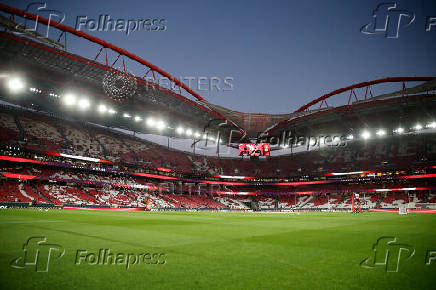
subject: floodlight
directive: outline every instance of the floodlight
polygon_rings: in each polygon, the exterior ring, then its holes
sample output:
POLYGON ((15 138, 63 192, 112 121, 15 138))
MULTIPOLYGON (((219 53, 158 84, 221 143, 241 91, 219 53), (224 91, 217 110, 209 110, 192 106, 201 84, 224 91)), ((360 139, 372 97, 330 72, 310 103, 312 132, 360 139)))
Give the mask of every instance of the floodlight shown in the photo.
POLYGON ((29 88, 29 92, 30 91, 34 93, 41 93, 42 91, 36 88, 32 87, 33 88, 29 88))
POLYGON ((17 78, 12 78, 8 81, 7 85, 10 91, 14 93, 16 93, 24 89, 24 83, 21 79, 17 78))
POLYGON ((378 131, 377 129, 376 135, 381 136, 382 136, 386 135, 386 131, 383 129, 379 129, 378 131))
POLYGON ((436 121, 435 123, 434 121, 426 125, 427 128, 436 128, 436 121))
POLYGON ((404 128, 400 127, 396 129, 395 128, 394 132, 400 134, 404 133, 404 128))
POLYGON ((370 132, 365 130, 365 131, 362 132, 361 137, 366 140, 367 138, 368 140, 371 136, 370 132))
POLYGON ((156 122, 155 121, 153 118, 149 118, 146 120, 146 124, 151 127, 155 125, 156 122))
POLYGON ((63 100, 66 105, 70 106, 75 104, 76 102, 76 97, 72 94, 68 94, 64 96, 63 100))
POLYGON ((164 122, 161 120, 156 123, 156 128, 160 130, 164 129, 166 126, 165 122, 164 122))
POLYGON ((84 98, 84 99, 79 100, 78 105, 79 109, 82 110, 87 110, 89 108, 90 104, 89 100, 84 98))
POLYGON ((102 113, 106 112, 107 110, 107 109, 106 105, 102 104, 101 103, 98 107, 98 111, 102 113))

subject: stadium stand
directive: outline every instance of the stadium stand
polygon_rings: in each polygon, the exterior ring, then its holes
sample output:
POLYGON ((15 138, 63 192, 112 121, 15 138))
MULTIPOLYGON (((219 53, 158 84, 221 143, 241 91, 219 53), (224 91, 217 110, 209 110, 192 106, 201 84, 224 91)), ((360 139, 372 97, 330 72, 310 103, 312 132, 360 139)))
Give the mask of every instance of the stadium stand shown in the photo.
POLYGON ((392 179, 391 176, 432 173, 436 156, 436 141, 433 134, 419 139, 412 135, 388 138, 383 142, 350 143, 344 148, 329 148, 270 158, 266 161, 210 157, 170 149, 128 134, 117 132, 105 127, 52 115, 1 105, 0 110, 0 150, 3 156, 27 158, 41 163, 30 166, 1 160, 0 173, 34 176, 35 180, 20 181, 21 177, 2 177, 0 202, 52 204, 56 206, 73 205, 124 207, 150 207, 156 209, 177 209, 288 210, 349 210, 351 206, 351 192, 360 192, 362 209, 407 207, 414 208, 435 207, 436 198, 430 190, 419 191, 407 190, 384 193, 374 193, 374 189, 428 187, 434 184, 432 179, 392 179), (236 176, 253 176, 257 182, 254 186, 249 184, 231 188, 233 195, 222 195, 214 191, 204 188, 193 194, 189 186, 174 187, 173 193, 167 186, 162 190, 148 189, 160 187, 160 181, 135 175, 135 172, 158 175, 163 174, 172 178, 209 179, 209 184, 218 180, 211 175, 227 175, 229 183, 241 181, 236 176), (274 186, 267 183, 288 181, 303 182, 314 180, 323 181, 329 172, 362 172, 366 170, 379 173, 339 177, 345 179, 339 182, 292 186, 274 186), (85 158, 105 160, 109 163, 90 161, 85 158), (249 196, 238 196, 236 192, 249 193, 249 196), (63 157, 62 153, 80 158, 63 157))

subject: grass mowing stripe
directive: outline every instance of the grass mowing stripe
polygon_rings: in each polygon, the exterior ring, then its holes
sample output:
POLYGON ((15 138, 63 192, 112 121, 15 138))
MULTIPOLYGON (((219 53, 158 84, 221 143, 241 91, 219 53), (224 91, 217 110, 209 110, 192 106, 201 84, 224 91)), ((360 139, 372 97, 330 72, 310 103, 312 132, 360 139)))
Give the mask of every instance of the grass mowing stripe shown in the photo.
POLYGON ((434 289, 436 262, 425 267, 426 250, 436 248, 436 215, 415 214, 404 216, 389 214, 308 213, 300 214, 230 213, 102 212, 67 211, 57 210, 44 211, 7 209, 0 212, 0 280, 2 289, 47 289, 56 288, 93 289, 97 288, 118 289, 122 288, 137 289, 239 289, 243 288, 256 289, 427 289, 434 289), (389 273, 382 267, 367 269, 361 267, 360 262, 371 254, 373 245, 380 236, 395 236, 399 243, 412 245, 416 249, 415 257, 401 263, 399 273, 389 273), (166 264, 159 266, 143 264, 131 266, 128 270, 124 265, 92 265, 85 263, 78 265, 74 263, 78 248, 97 253, 100 248, 107 248, 116 253, 138 253, 158 251, 166 254, 166 264), (62 246, 66 250, 63 258, 50 260, 50 270, 46 273, 37 272, 31 266, 21 269, 10 267, 9 262, 23 254, 23 245, 30 236, 46 235, 48 242, 62 246))

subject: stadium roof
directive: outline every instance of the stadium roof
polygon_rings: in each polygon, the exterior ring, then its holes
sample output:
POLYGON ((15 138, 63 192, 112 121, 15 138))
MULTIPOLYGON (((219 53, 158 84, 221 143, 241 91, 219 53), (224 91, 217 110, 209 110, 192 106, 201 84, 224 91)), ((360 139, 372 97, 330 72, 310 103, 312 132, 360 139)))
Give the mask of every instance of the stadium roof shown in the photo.
MULTIPOLYGON (((199 130, 236 130, 245 136, 251 137, 279 135, 282 130, 288 129, 299 121, 320 116, 329 112, 352 111, 358 108, 367 108, 384 102, 395 103, 392 99, 397 99, 404 107, 406 95, 423 95, 436 90, 436 77, 399 77, 382 79, 360 83, 333 91, 311 101, 293 113, 281 114, 243 113, 210 103, 186 85, 162 69, 131 53, 114 45, 70 27, 51 21, 51 25, 57 29, 60 34, 57 41, 52 38, 30 33, 26 29, 15 22, 15 17, 24 17, 48 25, 49 20, 33 14, 0 4, 0 10, 7 13, 9 17, 1 17, 0 25, 6 27, 9 32, 0 32, 0 46, 1 72, 13 73, 21 72, 30 77, 30 81, 40 92, 47 93, 27 100, 45 110, 65 114, 73 114, 64 110, 48 96, 61 95, 70 90, 74 90, 94 98, 95 104, 104 103, 127 116, 142 119, 148 116, 163 118, 173 130, 169 132, 162 132, 163 135, 175 135, 175 128, 181 125, 199 130), (86 39, 90 48, 97 52, 93 60, 68 52, 68 41, 86 39), (374 96, 372 87, 377 85, 396 83, 402 84, 402 90, 388 89, 374 96), (110 81, 120 81, 124 81, 125 91, 116 90, 117 96, 112 95, 106 84, 110 81), (147 75, 155 78, 157 74, 168 78, 170 82, 168 88, 146 80, 147 75), (343 99, 336 107, 329 106, 327 102, 336 95, 343 99), (135 65, 139 65, 144 75, 140 76, 137 69, 134 75, 128 70, 135 65), (364 96, 357 93, 359 89, 365 91, 364 96), (112 59, 108 50, 116 53, 112 59)), ((90 121, 146 133, 151 132, 141 123, 127 122, 121 114, 111 119, 101 118, 95 114, 85 116, 90 121)), ((10 99, 7 101, 21 104, 25 100, 10 99)))

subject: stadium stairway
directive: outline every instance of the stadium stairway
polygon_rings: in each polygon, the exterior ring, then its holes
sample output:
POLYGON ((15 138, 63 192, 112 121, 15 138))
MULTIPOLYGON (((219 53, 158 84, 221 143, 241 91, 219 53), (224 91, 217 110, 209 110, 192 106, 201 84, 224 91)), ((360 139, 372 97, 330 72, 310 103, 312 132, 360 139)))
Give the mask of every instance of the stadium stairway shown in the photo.
POLYGON ((23 188, 23 184, 21 183, 19 183, 18 186, 19 191, 24 197, 33 201, 35 200, 35 198, 31 196, 29 196, 23 188))
POLYGON ((380 197, 376 203, 375 208, 379 208, 384 198, 381 194, 380 197))
POLYGON ((52 201, 42 194, 38 190, 34 185, 35 184, 29 184, 29 185, 34 191, 36 193, 44 200, 48 203, 52 203, 52 201))
POLYGON ((334 208, 338 208, 341 204, 342 205, 346 203, 347 196, 348 197, 347 195, 343 195, 340 201, 338 201, 334 207, 334 208))
POLYGON ((17 115, 13 114, 15 115, 13 115, 15 123, 19 131, 19 135, 17 136, 17 140, 24 140, 24 139, 26 135, 25 131, 22 126, 17 115))
POLYGON ((309 196, 306 200, 301 203, 298 208, 300 209, 302 208, 314 198, 313 196, 309 196))
POLYGON ((249 209, 249 207, 243 202, 239 200, 235 199, 233 201, 240 205, 241 208, 245 209, 249 209))
POLYGON ((133 154, 134 160, 136 164, 139 163, 139 159, 140 160, 138 155, 135 150, 132 149, 130 145, 126 142, 125 141, 123 138, 120 138, 120 140, 124 145, 125 146, 129 149, 132 154, 133 154))
POLYGON ((86 188, 82 188, 81 191, 88 196, 90 196, 88 197, 95 200, 95 197, 91 194, 88 192, 86 188))
POLYGON ((93 139, 100 145, 103 152, 102 152, 105 157, 109 156, 108 155, 108 152, 106 148, 103 143, 103 142, 100 141, 99 138, 94 138, 95 134, 85 126, 85 130, 92 139, 93 139))
POLYGON ((254 211, 258 211, 260 210, 260 206, 258 201, 254 198, 251 198, 251 200, 249 204, 250 208, 254 211))
POLYGON ((46 200, 53 204, 57 204, 56 201, 51 198, 50 199, 50 194, 45 190, 43 185, 37 185, 36 188, 36 192, 46 200))
POLYGON ((423 199, 422 202, 424 203, 428 203, 428 197, 430 196, 426 195, 423 195, 423 199))
POLYGON ((52 124, 57 130, 62 137, 64 139, 66 148, 71 148, 73 145, 71 141, 69 140, 65 134, 65 133, 62 129, 58 124, 58 122, 52 122, 52 124))
POLYGON ((228 207, 232 208, 245 209, 249 209, 249 208, 245 203, 241 201, 237 198, 232 198, 225 196, 218 196, 220 197, 216 197, 215 200, 223 204, 228 207))
POLYGON ((235 174, 236 170, 235 172, 236 166, 233 159, 230 159, 231 167, 231 172, 232 170, 231 174, 235 174))

